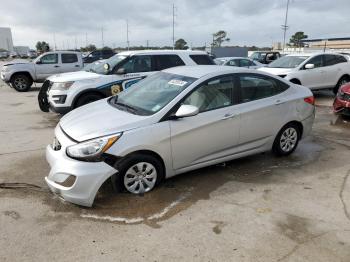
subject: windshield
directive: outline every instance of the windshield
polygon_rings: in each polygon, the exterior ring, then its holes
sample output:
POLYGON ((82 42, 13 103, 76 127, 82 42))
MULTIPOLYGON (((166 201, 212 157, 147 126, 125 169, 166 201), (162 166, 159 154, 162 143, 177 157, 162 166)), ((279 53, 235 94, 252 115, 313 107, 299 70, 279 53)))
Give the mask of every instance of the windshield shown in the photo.
POLYGON ((131 112, 132 113, 142 115, 151 115, 159 111, 197 79, 195 78, 162 72, 158 72, 135 84, 131 87, 120 93, 116 98, 111 100, 110 103, 119 109, 131 112))
POLYGON ((86 71, 105 75, 109 73, 115 66, 126 58, 126 56, 120 55, 115 55, 110 58, 101 62, 96 62, 86 66, 84 69, 86 71), (109 69, 108 71, 105 67, 105 64, 109 64, 109 69))
POLYGON ((268 65, 268 67, 275 68, 295 68, 308 58, 307 56, 284 56, 274 61, 268 65))

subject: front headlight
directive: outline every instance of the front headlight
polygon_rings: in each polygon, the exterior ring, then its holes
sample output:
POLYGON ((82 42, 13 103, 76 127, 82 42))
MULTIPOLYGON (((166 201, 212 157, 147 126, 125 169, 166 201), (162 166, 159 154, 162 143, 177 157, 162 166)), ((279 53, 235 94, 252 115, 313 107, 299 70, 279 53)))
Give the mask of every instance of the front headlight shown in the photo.
POLYGON ((113 135, 99 138, 98 138, 87 141, 74 145, 67 147, 66 152, 68 156, 79 160, 87 161, 91 161, 95 162, 100 161, 100 156, 105 152, 121 137, 122 133, 121 133, 113 135))
POLYGON ((10 71, 10 67, 8 66, 3 66, 1 70, 2 72, 6 72, 10 71))
POLYGON ((74 81, 69 81, 71 82, 54 82, 51 87, 52 90, 60 90, 64 91, 70 88, 74 83, 74 81))

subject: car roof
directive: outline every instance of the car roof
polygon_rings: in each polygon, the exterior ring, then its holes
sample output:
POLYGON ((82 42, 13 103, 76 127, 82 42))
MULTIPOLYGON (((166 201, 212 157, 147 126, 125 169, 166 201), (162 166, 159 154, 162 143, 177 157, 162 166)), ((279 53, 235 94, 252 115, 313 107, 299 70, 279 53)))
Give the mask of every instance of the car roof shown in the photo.
POLYGON ((248 57, 220 57, 215 59, 219 60, 221 59, 222 60, 239 59, 243 59, 252 60, 248 57))
POLYGON ((193 54, 202 55, 206 55, 208 54, 204 51, 192 50, 139 50, 135 51, 124 51, 117 54, 119 55, 123 55, 128 56, 137 55, 148 54, 148 55, 155 54, 153 55, 160 54, 193 54))
POLYGON ((285 56, 305 56, 309 57, 319 55, 323 55, 327 54, 332 55, 341 55, 345 56, 342 54, 331 52, 317 52, 313 53, 299 53, 289 54, 285 56))
POLYGON ((200 78, 210 74, 222 74, 239 73, 243 73, 250 72, 254 71, 251 69, 247 69, 240 67, 225 66, 213 65, 196 65, 194 66, 183 66, 175 67, 164 70, 163 71, 163 72, 180 75, 187 76, 187 77, 200 78))

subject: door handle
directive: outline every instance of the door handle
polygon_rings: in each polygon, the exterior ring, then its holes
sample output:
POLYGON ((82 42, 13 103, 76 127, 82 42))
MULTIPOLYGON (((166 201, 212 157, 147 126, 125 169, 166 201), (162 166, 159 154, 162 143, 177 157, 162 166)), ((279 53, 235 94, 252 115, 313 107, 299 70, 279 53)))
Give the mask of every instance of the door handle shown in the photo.
POLYGON ((57 68, 61 66, 56 65, 53 67, 57 68))
POLYGON ((285 103, 285 101, 279 99, 275 101, 275 105, 280 105, 285 103))
POLYGON ((75 65, 75 67, 81 67, 79 65, 75 65))
POLYGON ((223 120, 231 119, 237 116, 237 114, 233 113, 227 113, 223 116, 222 120, 223 120))

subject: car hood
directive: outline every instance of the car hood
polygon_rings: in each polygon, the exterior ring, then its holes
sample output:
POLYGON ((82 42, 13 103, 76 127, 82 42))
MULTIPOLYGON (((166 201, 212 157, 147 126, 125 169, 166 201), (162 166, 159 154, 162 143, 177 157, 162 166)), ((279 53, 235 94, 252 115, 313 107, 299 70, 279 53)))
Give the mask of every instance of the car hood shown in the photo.
POLYGON ((81 71, 77 71, 77 72, 64 73, 51 76, 47 79, 50 80, 52 82, 61 82, 76 81, 83 80, 96 79, 101 77, 102 75, 97 74, 92 72, 81 71))
POLYGON ((258 70, 272 74, 277 75, 286 75, 292 72, 293 70, 294 72, 294 68, 278 68, 266 67, 262 67, 258 69, 258 70))
POLYGON ((59 125, 66 134, 73 139, 80 142, 102 136, 109 135, 141 127, 147 125, 150 119, 150 116, 141 116, 132 114, 118 109, 110 105, 107 99, 100 100, 78 108, 72 111, 66 115, 60 120, 59 125))

